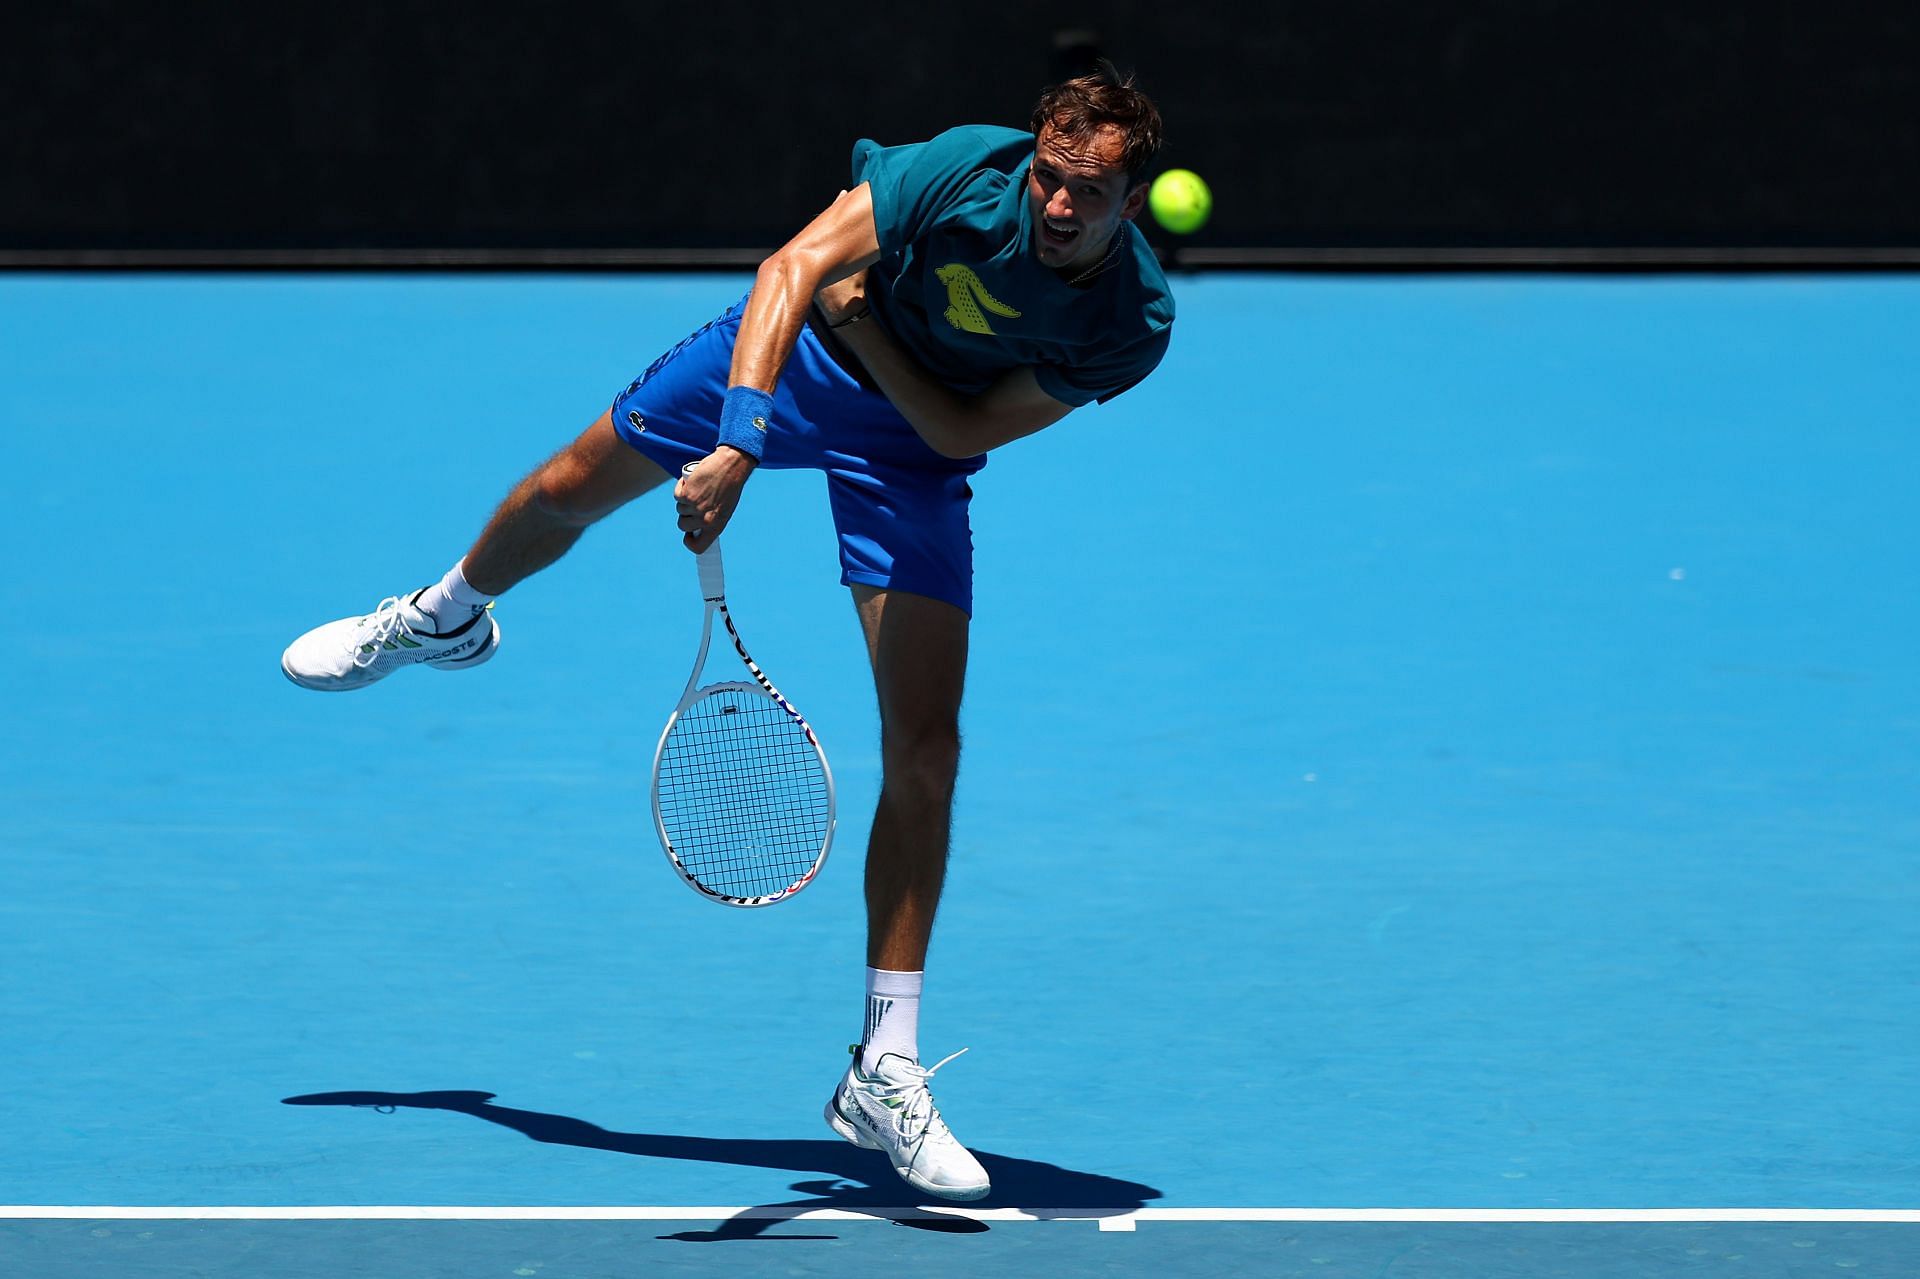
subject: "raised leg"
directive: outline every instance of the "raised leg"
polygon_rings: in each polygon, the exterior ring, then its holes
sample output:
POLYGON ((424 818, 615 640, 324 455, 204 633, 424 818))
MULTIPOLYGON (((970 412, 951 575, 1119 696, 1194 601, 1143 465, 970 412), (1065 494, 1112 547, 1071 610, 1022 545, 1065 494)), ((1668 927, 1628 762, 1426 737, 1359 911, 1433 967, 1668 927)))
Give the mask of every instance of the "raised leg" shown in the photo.
MULTIPOLYGON (((520 482, 496 510, 461 566, 466 585, 488 595, 498 595, 563 555, 591 523, 668 478, 664 470, 626 445, 614 431, 609 415, 603 415, 577 439, 520 482)), ((471 670, 489 661, 500 645, 500 627, 489 611, 472 607, 477 601, 462 599, 468 607, 443 616, 440 609, 459 582, 451 573, 446 580, 406 598, 391 596, 371 613, 338 619, 303 633, 282 653, 281 670, 294 684, 317 691, 352 691, 419 664, 443 671, 471 670)))
POLYGON ((591 524, 668 479, 666 471, 619 439, 608 414, 603 414, 585 432, 522 480, 503 500, 467 554, 463 571, 468 583, 488 595, 499 595, 560 558, 591 524))

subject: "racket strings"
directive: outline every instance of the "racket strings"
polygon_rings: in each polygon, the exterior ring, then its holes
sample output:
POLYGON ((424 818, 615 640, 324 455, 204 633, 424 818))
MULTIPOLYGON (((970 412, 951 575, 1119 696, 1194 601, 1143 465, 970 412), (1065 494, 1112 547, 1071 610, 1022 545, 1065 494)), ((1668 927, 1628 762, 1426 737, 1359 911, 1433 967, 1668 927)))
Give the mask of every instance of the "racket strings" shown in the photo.
POLYGON ((712 892, 736 898, 765 897, 787 890, 811 873, 825 847, 831 819, 831 795, 818 752, 804 724, 761 692, 726 689, 702 695, 678 716, 664 743, 660 760, 658 801, 661 821, 672 851, 687 875, 712 892))

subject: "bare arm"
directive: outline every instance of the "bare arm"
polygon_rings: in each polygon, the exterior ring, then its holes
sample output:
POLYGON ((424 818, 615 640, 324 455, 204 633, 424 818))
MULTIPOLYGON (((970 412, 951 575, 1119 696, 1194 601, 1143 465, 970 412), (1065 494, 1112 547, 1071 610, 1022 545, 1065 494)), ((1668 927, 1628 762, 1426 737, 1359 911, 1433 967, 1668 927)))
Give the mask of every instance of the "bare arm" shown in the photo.
POLYGON ((750 386, 771 393, 804 324, 816 291, 871 266, 880 256, 869 187, 864 183, 841 195, 793 239, 761 264, 735 347, 730 372, 730 386, 750 386))
MULTIPOLYGON (((816 290, 862 270, 879 259, 879 249, 869 187, 864 183, 843 194, 790 241, 761 264, 734 348, 728 386, 745 386, 771 394, 797 340, 816 290)), ((755 463, 750 454, 723 444, 692 473, 681 477, 675 487, 676 507, 685 545, 696 551, 705 549, 727 524, 755 463)))
POLYGON ((1033 367, 1010 370, 980 394, 962 395, 935 379, 892 336, 870 319, 848 319, 863 313, 866 306, 860 280, 850 280, 827 289, 819 298, 823 312, 835 325, 834 334, 860 360, 888 398, 931 449, 951 459, 976 456, 1052 425, 1073 410, 1040 388, 1033 367))

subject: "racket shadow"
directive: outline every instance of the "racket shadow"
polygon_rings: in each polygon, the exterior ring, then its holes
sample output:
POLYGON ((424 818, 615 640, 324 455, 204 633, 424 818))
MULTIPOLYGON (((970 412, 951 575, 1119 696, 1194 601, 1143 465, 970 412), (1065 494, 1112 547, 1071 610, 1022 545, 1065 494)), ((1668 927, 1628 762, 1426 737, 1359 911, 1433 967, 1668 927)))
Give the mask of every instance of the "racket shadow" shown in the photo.
MULTIPOLYGON (((821 1174, 826 1178, 801 1180, 790 1186, 803 1198, 759 1206, 754 1210, 875 1209, 875 1217, 918 1229, 955 1233, 978 1233, 990 1229, 985 1221, 934 1214, 904 1219, 896 1215, 903 1209, 922 1210, 878 1153, 833 1140, 734 1139, 610 1131, 581 1119, 492 1104, 495 1094, 479 1091, 454 1090, 417 1092, 341 1091, 284 1097, 285 1105, 373 1108, 385 1114, 401 1109, 439 1110, 467 1115, 511 1129, 535 1141, 647 1157, 821 1174)), ((993 1182, 993 1193, 968 1208, 1041 1207, 1088 1218, 1139 1209, 1163 1194, 1156 1188, 1121 1179, 978 1150, 974 1151, 993 1182)), ((830 1235, 764 1235, 781 1218, 755 1215, 732 1218, 711 1231, 692 1231, 660 1237, 703 1243, 763 1237, 770 1239, 831 1239, 830 1235)))

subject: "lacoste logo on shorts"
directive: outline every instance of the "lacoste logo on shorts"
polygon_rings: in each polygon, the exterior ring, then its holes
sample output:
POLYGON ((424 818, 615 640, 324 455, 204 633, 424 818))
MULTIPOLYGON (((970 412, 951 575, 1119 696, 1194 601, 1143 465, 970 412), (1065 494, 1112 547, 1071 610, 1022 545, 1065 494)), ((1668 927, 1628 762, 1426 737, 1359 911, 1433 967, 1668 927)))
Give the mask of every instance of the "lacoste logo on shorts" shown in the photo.
POLYGON ((636 430, 644 432, 645 426, 643 417, 636 411, 631 411, 626 415, 630 425, 636 430))

